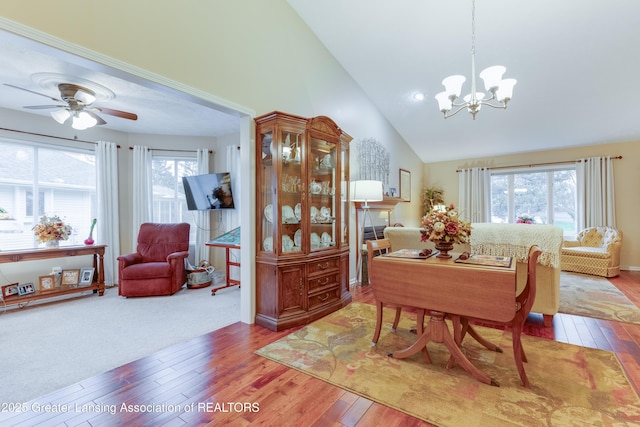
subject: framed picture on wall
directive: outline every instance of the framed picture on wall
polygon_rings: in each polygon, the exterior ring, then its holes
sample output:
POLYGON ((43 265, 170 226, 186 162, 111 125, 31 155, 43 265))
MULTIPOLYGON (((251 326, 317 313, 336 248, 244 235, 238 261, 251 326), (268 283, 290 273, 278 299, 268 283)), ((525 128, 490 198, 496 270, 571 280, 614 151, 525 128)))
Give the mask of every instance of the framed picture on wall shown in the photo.
POLYGON ((399 187, 400 197, 403 201, 407 202, 411 202, 411 172, 404 169, 399 169, 399 187))

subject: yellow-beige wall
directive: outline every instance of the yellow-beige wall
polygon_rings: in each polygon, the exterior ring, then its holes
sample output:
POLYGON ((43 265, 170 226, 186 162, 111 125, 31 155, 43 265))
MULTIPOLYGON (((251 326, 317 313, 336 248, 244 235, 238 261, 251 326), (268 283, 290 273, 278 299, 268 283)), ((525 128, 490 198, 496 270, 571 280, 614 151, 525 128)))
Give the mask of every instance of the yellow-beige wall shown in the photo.
POLYGON ((456 170, 461 168, 478 167, 494 167, 524 165, 540 163, 570 161, 586 157, 601 156, 623 156, 622 160, 614 160, 614 173, 616 208, 616 225, 623 232, 624 238, 621 255, 621 267, 627 269, 640 270, 640 222, 637 217, 640 210, 640 142, 627 142, 598 145, 591 145, 566 149, 539 151, 520 154, 432 163, 425 164, 424 180, 429 185, 439 185, 444 189, 447 202, 458 204, 458 178, 456 170))

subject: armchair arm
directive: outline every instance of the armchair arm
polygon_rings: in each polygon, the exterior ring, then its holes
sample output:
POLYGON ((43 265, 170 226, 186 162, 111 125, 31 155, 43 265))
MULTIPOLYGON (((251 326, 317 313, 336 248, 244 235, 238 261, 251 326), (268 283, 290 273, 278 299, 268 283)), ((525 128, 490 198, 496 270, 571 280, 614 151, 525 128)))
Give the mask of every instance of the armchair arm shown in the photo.
POLYGON ((577 240, 563 240, 563 247, 576 247, 581 246, 581 242, 577 240))
POLYGON ((167 262, 170 263, 175 260, 184 262, 182 260, 187 257, 188 257, 189 252, 187 251, 179 251, 181 252, 176 252, 172 253, 167 256, 167 262))
POLYGON ((119 262, 120 269, 124 268, 128 266, 142 262, 142 256, 138 253, 132 253, 130 254, 122 255, 117 258, 119 262))
POLYGON ((619 259, 622 243, 618 241, 617 242, 613 242, 606 245, 606 249, 609 254, 610 254, 612 258, 617 259, 619 259))

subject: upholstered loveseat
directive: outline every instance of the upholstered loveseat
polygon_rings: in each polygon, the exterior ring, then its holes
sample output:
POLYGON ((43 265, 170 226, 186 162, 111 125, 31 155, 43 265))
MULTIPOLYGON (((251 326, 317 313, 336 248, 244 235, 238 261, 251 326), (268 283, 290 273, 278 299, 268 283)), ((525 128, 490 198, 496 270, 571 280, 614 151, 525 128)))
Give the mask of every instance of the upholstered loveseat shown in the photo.
POLYGON ((622 232, 612 227, 592 227, 584 229, 580 232, 575 240, 564 240, 563 247, 561 253, 561 270, 606 277, 613 277, 619 275, 620 267, 620 254, 622 243, 622 232))
MULTIPOLYGON (((539 258, 536 272, 537 280, 537 291, 536 298, 531 311, 543 314, 545 325, 550 326, 554 315, 558 312, 560 299, 560 253, 563 240, 563 233, 560 228, 550 225, 507 224, 473 223, 470 245, 454 245, 454 252, 470 251, 475 254, 481 254, 511 256, 517 260, 517 292, 521 291, 526 283, 527 270, 526 265, 527 254, 530 246, 536 243, 543 251, 539 258)), ((430 242, 420 242, 420 227, 387 227, 384 231, 384 237, 390 240, 393 250, 405 248, 411 248, 415 249, 428 248, 434 249, 434 244, 430 242)))

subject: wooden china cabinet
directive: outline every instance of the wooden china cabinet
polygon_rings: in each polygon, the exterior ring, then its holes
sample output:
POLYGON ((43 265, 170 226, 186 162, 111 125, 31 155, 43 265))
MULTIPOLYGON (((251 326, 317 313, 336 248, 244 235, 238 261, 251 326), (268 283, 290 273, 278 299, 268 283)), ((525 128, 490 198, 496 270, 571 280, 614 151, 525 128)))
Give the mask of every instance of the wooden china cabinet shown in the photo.
POLYGON ((349 143, 352 138, 344 132, 328 117, 305 118, 279 112, 273 112, 256 118, 256 175, 257 183, 256 266, 257 306, 256 323, 271 330, 280 330, 308 323, 351 303, 349 288, 349 205, 348 201, 349 143))

